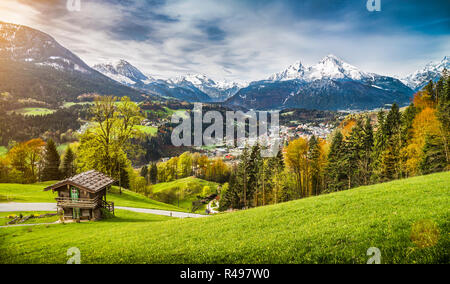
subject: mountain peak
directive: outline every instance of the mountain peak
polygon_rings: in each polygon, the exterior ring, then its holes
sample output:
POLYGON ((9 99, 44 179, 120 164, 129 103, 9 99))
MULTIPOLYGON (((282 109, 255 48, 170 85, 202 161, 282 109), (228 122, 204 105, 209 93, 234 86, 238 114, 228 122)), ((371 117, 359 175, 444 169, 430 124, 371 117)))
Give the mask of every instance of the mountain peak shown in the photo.
POLYGON ((328 55, 321 60, 320 63, 330 62, 338 65, 340 65, 344 62, 341 59, 336 56, 332 54, 330 54, 328 55))
POLYGON ((150 81, 155 80, 154 79, 145 75, 137 68, 127 61, 123 59, 116 60, 118 61, 108 63, 98 64, 94 65, 93 68, 103 74, 121 83, 128 85, 132 85, 139 82, 146 83, 150 81))
POLYGON ((289 80, 302 79, 305 69, 301 62, 302 61, 298 61, 293 64, 283 71, 275 74, 269 77, 268 80, 273 81, 285 81, 289 80))
POLYGON ((422 68, 407 76, 401 80, 404 83, 413 90, 417 91, 423 88, 430 80, 435 81, 439 80, 441 76, 444 69, 450 69, 450 60, 449 56, 445 56, 440 62, 431 62, 427 64, 422 68))
POLYGON ((356 67, 346 63, 336 56, 332 54, 329 54, 321 60, 315 65, 307 67, 303 66, 299 61, 295 63, 283 71, 275 74, 268 78, 272 81, 278 81, 299 80, 309 82, 324 79, 345 79, 360 80, 367 77, 370 77, 370 74, 363 72, 356 67))

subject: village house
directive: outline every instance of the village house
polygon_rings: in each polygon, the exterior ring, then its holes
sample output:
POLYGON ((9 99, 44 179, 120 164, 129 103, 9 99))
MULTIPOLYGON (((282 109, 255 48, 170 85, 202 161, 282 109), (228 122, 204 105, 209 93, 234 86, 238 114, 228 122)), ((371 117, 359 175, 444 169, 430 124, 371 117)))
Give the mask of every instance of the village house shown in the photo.
POLYGON ((58 212, 63 213, 64 219, 67 220, 98 220, 102 218, 102 208, 114 214, 114 203, 106 201, 107 192, 115 180, 99 172, 92 170, 61 181, 44 189, 45 192, 51 190, 58 193, 57 202, 58 212))

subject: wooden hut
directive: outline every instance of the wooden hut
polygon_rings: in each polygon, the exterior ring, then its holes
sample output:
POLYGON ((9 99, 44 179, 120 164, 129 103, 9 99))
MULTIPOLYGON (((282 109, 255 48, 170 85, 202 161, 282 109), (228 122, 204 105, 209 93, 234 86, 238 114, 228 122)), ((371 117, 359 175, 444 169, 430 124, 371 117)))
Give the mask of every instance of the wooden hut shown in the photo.
POLYGON ((107 191, 115 181, 115 180, 99 172, 92 170, 61 181, 49 187, 45 188, 45 192, 50 190, 58 192, 57 203, 58 211, 63 212, 65 220, 78 220, 97 220, 102 218, 102 209, 105 209, 114 214, 114 203, 110 202, 107 202, 106 197, 107 191))

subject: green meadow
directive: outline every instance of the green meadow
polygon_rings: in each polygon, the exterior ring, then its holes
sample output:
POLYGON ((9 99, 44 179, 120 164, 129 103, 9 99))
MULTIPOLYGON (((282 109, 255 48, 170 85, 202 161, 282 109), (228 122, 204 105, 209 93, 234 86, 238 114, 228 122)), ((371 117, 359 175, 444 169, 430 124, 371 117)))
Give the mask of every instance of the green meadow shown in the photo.
POLYGON ((9 150, 5 147, 4 146, 0 146, 0 157, 2 157, 6 155, 8 151, 9 150))
MULTIPOLYGON (((57 213, 55 212, 44 212, 38 211, 40 212, 32 211, 20 211, 16 212, 0 212, 0 226, 5 226, 8 222, 13 220, 14 217, 20 217, 21 214, 23 217, 27 216, 32 215, 36 217, 47 213, 57 213)), ((49 217, 37 218, 31 218, 21 224, 29 224, 48 223, 53 223, 57 221, 58 221, 58 216, 47 216, 49 217)))
MULTIPOLYGON (((44 182, 46 183, 41 183, 29 185, 15 184, 0 184, 0 202, 39 203, 55 203, 56 194, 51 191, 43 192, 44 188, 54 183, 55 182, 44 182)), ((184 210, 169 204, 158 202, 141 195, 128 190, 122 189, 121 195, 118 187, 113 187, 107 196, 108 201, 114 202, 116 206, 140 208, 175 211, 182 211, 184 210)))
MULTIPOLYGON (((204 193, 202 191, 205 186, 209 186, 211 191, 207 195, 215 193, 217 188, 219 184, 200 179, 193 177, 186 178, 180 179, 170 182, 157 184, 152 187, 154 197, 155 196, 161 197, 156 199, 173 205, 181 208, 187 211, 191 211, 193 206, 191 202, 199 200, 198 196, 202 195, 204 193), (172 195, 172 198, 168 198, 168 196, 172 195)), ((193 212, 198 213, 204 213, 207 205, 201 205, 193 212)))
POLYGON ((76 247, 81 250, 81 263, 286 263, 368 263, 367 250, 373 246, 381 250, 381 263, 449 263, 450 203, 450 173, 448 172, 358 188, 346 191, 233 213, 229 213, 198 219, 172 219, 165 217, 139 214, 118 210, 117 218, 89 223, 44 226, 5 228, 0 229, 0 263, 67 263, 66 253, 69 248, 76 247))
POLYGON ((149 126, 137 125, 136 128, 137 129, 145 134, 149 136, 155 136, 157 134, 158 130, 158 128, 156 127, 149 126))
POLYGON ((46 108, 31 107, 27 108, 23 108, 12 111, 18 114, 33 116, 39 116, 51 114, 55 112, 55 110, 50 109, 46 108))

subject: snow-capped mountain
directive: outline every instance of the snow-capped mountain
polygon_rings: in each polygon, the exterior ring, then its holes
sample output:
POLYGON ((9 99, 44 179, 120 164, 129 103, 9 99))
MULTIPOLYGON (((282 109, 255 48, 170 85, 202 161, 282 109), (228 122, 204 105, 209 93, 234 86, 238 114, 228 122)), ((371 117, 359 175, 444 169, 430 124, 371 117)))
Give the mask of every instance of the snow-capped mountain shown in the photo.
POLYGON ((109 77, 114 80, 126 85, 133 85, 139 83, 148 84, 157 80, 149 76, 144 75, 139 69, 135 67, 125 60, 121 59, 116 62, 99 64, 94 65, 92 68, 109 77))
POLYGON ((137 68, 125 60, 121 59, 114 63, 97 64, 93 66, 94 69, 106 76, 124 85, 156 95, 161 97, 174 98, 190 102, 210 102, 211 98, 205 93, 188 80, 177 79, 167 80, 157 79, 146 75, 137 68))
POLYGON ((136 100, 141 99, 141 93, 135 90, 120 84, 103 75, 91 68, 77 56, 69 50, 60 45, 56 40, 49 35, 40 31, 25 26, 0 22, 0 65, 0 84, 2 91, 6 91, 17 97, 30 98, 56 104, 65 100, 75 101, 78 96, 87 93, 109 94, 113 93, 118 96, 129 96, 136 100))
POLYGON ((248 87, 241 90, 227 101, 227 104, 255 109, 298 108, 339 110, 340 109, 368 109, 380 107, 395 102, 402 104, 408 103, 413 91, 397 79, 363 71, 345 62, 333 55, 328 55, 317 64, 312 66, 305 66, 298 62, 284 70, 271 76, 267 80, 252 82, 248 87))
POLYGON ((311 82, 316 80, 329 79, 336 79, 361 80, 364 78, 372 78, 371 74, 363 72, 356 67, 344 62, 335 56, 330 54, 321 60, 318 64, 307 67, 303 66, 301 62, 297 62, 286 69, 269 77, 268 81, 279 81, 298 80, 306 82, 311 82))
POLYGON ((78 57, 71 52, 60 45, 49 35, 39 31, 24 26, 0 22, 0 58, 21 62, 25 62, 33 64, 37 66, 47 66, 62 71, 73 71, 87 73, 91 73, 91 68, 87 65, 78 57))
POLYGON ((217 82, 209 78, 205 75, 199 74, 189 74, 185 76, 180 76, 176 78, 168 80, 171 84, 181 86, 187 86, 192 85, 198 89, 205 93, 215 101, 223 101, 237 93, 242 87, 245 87, 245 85, 234 82, 220 81, 217 82))
POLYGON ((421 90, 424 86, 428 84, 430 80, 434 81, 434 82, 438 81, 442 74, 444 68, 448 70, 450 69, 450 56, 445 56, 441 61, 436 63, 432 62, 428 63, 424 68, 420 69, 413 73, 407 76, 401 80, 402 82, 415 91, 421 90))

